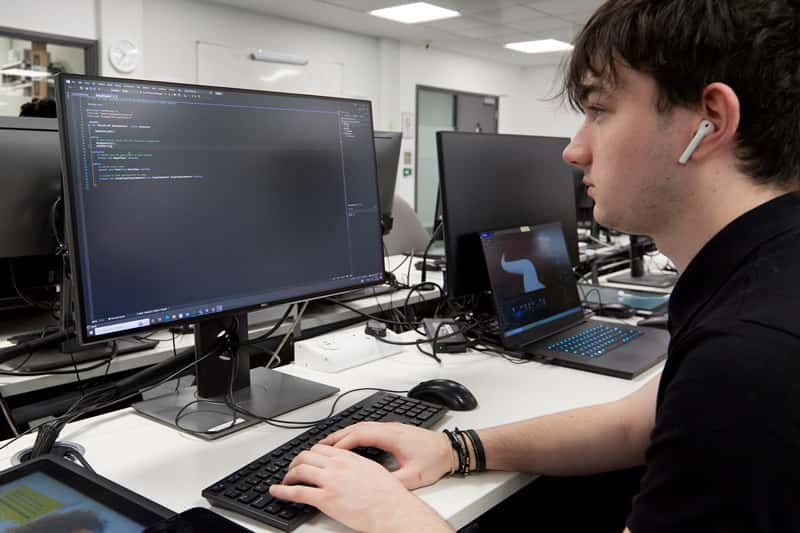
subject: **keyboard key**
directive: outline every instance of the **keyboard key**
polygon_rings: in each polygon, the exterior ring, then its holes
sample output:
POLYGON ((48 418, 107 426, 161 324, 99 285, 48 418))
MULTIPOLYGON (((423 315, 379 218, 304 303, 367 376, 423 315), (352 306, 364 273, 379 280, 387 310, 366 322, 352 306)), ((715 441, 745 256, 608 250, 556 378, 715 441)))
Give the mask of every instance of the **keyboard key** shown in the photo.
POLYGON ((249 504, 250 506, 258 509, 262 509, 274 500, 274 498, 268 495, 261 495, 249 504))

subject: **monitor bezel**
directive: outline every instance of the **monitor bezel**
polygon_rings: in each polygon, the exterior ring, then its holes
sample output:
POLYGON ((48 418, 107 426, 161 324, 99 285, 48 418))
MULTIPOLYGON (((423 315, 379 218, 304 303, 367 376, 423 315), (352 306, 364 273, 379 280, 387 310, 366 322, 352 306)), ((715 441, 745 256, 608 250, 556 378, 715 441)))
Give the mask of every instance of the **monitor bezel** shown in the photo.
POLYGON ((299 296, 263 302, 254 305, 225 309, 203 315, 202 320, 213 319, 275 306, 321 298, 358 289, 382 284, 386 282, 385 263, 381 235, 379 194, 377 178, 377 165, 373 140, 374 132, 372 105, 370 100, 352 98, 279 92, 163 81, 62 73, 56 76, 57 106, 57 117, 61 151, 62 185, 65 207, 65 228, 70 268, 70 279, 64 281, 73 283, 75 333, 81 345, 90 345, 150 331, 195 323, 199 321, 197 316, 91 336, 87 335, 88 324, 86 320, 84 290, 85 285, 80 242, 75 239, 78 231, 76 218, 73 214, 73 207, 76 203, 75 191, 70 181, 71 166, 70 139, 64 111, 66 80, 136 83, 225 91, 234 91, 252 94, 285 96, 342 101, 367 104, 369 111, 369 143, 372 154, 375 196, 378 200, 375 224, 379 238, 377 248, 381 263, 380 278, 370 282, 351 285, 326 291, 303 294, 299 296))

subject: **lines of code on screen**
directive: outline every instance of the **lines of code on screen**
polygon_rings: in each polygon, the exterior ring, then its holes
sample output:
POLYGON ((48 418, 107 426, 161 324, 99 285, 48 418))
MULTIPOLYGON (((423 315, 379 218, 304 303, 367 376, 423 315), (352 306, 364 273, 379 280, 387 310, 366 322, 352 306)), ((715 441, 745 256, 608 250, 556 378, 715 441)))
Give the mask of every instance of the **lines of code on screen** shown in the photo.
POLYGON ((67 79, 65 108, 70 141, 70 184, 73 188, 81 260, 84 268, 86 313, 94 324, 160 312, 177 306, 225 300, 228 307, 289 298, 346 285, 347 280, 382 272, 371 111, 368 102, 148 83, 103 82, 67 79))

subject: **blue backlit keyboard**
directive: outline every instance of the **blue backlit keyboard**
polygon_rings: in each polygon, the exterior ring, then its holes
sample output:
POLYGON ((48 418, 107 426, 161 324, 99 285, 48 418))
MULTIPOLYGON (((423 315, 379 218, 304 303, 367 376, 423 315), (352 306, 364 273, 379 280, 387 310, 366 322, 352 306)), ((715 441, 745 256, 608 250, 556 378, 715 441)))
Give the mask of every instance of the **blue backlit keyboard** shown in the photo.
POLYGON ((643 333, 638 329, 612 325, 599 324, 568 337, 561 339, 547 346, 545 350, 566 353, 582 357, 593 358, 599 357, 618 346, 629 342, 643 333))

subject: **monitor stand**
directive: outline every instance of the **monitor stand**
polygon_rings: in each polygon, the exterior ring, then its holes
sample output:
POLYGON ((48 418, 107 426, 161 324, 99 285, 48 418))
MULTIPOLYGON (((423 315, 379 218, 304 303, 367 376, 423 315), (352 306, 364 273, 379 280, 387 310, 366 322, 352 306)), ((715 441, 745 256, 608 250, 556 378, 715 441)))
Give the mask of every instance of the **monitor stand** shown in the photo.
POLYGON ((630 263, 630 271, 605 278, 607 282, 651 287, 665 289, 672 287, 678 279, 677 274, 660 272, 645 272, 643 257, 644 253, 641 240, 638 235, 630 235, 629 253, 630 263))
MULTIPOLYGON (((177 429, 208 440, 213 440, 261 422, 265 419, 273 418, 335 394, 340 389, 265 368, 249 369, 249 350, 238 349, 236 357, 212 356, 196 364, 197 385, 132 405, 139 413, 177 429), (253 417, 234 412, 225 404, 225 396, 232 390, 233 403, 257 416, 253 417)), ((219 332, 234 321, 239 339, 247 339, 247 314, 240 314, 233 317, 206 320, 195 324, 195 351, 200 357, 212 351, 217 346, 219 332)))

